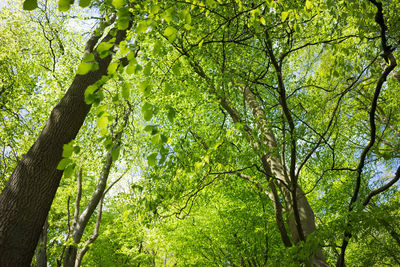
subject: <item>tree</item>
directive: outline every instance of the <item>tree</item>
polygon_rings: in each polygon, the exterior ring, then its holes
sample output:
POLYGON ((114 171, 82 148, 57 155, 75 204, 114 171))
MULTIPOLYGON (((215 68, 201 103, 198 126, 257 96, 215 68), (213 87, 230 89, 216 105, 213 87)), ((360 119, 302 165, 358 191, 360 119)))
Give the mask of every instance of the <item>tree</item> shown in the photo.
POLYGON ((62 176, 63 172, 57 169, 63 150, 63 146, 73 140, 82 125, 90 107, 85 101, 85 91, 87 87, 101 81, 102 77, 107 74, 107 69, 112 59, 112 55, 101 57, 96 49, 99 44, 108 44, 115 34, 115 41, 111 43, 110 52, 125 38, 128 26, 121 30, 115 29, 109 32, 101 39, 105 27, 113 22, 111 17, 100 29, 91 36, 86 45, 84 59, 89 55, 93 56, 87 61, 96 60, 97 64, 84 61, 82 68, 90 66, 89 70, 83 71, 76 75, 66 94, 54 108, 51 113, 46 125, 34 144, 21 160, 13 172, 0 196, 0 209, 2 215, 0 219, 0 248, 1 253, 0 260, 1 265, 9 265, 13 266, 22 265, 29 265, 40 233, 62 176), (99 67, 95 70, 88 72, 93 65, 99 67))
MULTIPOLYGON (((398 230, 389 223, 400 218, 391 212, 384 218, 378 218, 384 210, 397 210, 399 201, 396 184, 400 178, 398 139, 398 82, 395 75, 397 48, 399 44, 397 4, 390 1, 359 1, 335 3, 329 0, 297 2, 267 1, 210 1, 201 2, 160 1, 128 2, 114 0, 111 4, 91 3, 109 14, 116 13, 116 21, 112 14, 100 31, 89 40, 82 62, 69 90, 53 110, 44 129, 33 146, 16 167, 0 197, 2 216, 0 220, 1 251, 14 255, 15 264, 28 264, 62 174, 69 176, 76 167, 65 151, 80 129, 92 103, 98 106, 104 97, 102 86, 109 80, 118 81, 122 95, 126 97, 127 83, 132 82, 140 95, 143 130, 140 134, 142 150, 146 151, 147 164, 142 169, 144 179, 141 185, 131 186, 132 207, 139 207, 131 226, 146 231, 161 233, 168 245, 158 246, 155 237, 134 233, 135 245, 122 254, 134 262, 177 262, 185 264, 262 264, 267 261, 279 263, 279 257, 287 257, 288 264, 325 266, 334 264, 344 266, 347 253, 354 255, 367 246, 364 242, 355 242, 360 235, 375 245, 370 251, 380 251, 382 260, 369 258, 368 264, 397 263, 396 248, 387 244, 398 244, 398 230), (240 202, 230 197, 229 193, 255 203, 247 214, 239 210, 240 202), (245 223, 248 215, 262 237, 249 230, 239 233, 238 228, 245 223), (190 239, 187 233, 200 239, 185 256, 182 248, 190 239), (214 210, 225 211, 225 217, 238 219, 227 224, 214 210), (208 226, 204 221, 216 222, 203 232, 189 226, 208 226), (165 231, 175 225, 179 238, 175 239, 165 231), (273 223, 266 216, 256 217, 261 207, 274 219, 273 223), (31 233, 26 246, 21 246, 22 233, 31 233), (204 255, 204 248, 210 240, 215 241, 208 245, 214 255, 204 255), (171 219, 171 214, 186 220, 182 225, 171 219), (253 250, 246 246, 253 242, 261 244, 253 250), (245 255, 229 253, 234 250, 247 251, 245 255), (208 201, 214 203, 209 208, 201 207, 208 201), (215 216, 202 216, 206 210, 215 216)), ((99 128, 106 129, 110 116, 103 110, 97 113, 99 128)), ((27 0, 24 5, 26 9, 34 9, 37 1, 27 0)), ((72 3, 61 0, 59 8, 66 11, 72 3)), ((127 220, 111 218, 106 221, 123 223, 127 220)), ((111 242, 125 249, 125 242, 111 242)), ((2 264, 10 263, 12 257, 7 257, 2 264)), ((80 1, 85 6, 90 2, 80 1)))

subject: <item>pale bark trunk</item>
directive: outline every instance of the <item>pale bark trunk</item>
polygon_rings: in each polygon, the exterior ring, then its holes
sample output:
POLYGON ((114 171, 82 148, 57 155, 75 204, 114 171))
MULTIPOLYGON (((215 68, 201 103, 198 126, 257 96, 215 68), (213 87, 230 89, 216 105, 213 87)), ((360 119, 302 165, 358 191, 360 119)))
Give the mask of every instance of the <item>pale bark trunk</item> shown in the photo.
MULTIPOLYGON (((272 131, 268 126, 264 112, 261 107, 254 94, 249 88, 244 88, 243 93, 246 101, 259 125, 260 131, 263 135, 261 138, 261 143, 270 153, 264 153, 261 157, 264 169, 267 174, 271 173, 271 177, 266 177, 270 180, 273 179, 277 179, 277 184, 281 192, 284 197, 287 208, 290 212, 288 219, 288 224, 294 243, 296 244, 301 240, 298 230, 298 226, 294 217, 294 208, 293 203, 297 201, 298 213, 300 218, 303 234, 306 237, 311 234, 316 230, 314 213, 306 198, 302 189, 297 185, 296 191, 297 199, 292 198, 291 190, 288 188, 291 182, 283 165, 277 151, 278 150, 274 133, 272 131)), ((312 260, 313 264, 316 266, 328 266, 322 253, 321 247, 319 248, 312 260)))

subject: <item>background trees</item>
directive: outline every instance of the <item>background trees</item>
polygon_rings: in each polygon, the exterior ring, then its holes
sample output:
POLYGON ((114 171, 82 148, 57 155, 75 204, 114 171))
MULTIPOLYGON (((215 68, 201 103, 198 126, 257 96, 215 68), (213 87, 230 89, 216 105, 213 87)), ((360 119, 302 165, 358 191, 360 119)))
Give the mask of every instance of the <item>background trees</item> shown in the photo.
MULTIPOLYGON (((88 204, 107 154, 115 165, 110 171, 112 182, 125 173, 126 180, 105 199, 100 229, 94 215, 79 235, 88 241, 96 228, 100 235, 82 261, 92 265, 234 265, 255 266, 280 264, 297 266, 313 264, 319 266, 363 263, 367 265, 398 264, 399 236, 397 227, 399 202, 398 187, 398 81, 396 77, 396 49, 399 44, 398 4, 391 1, 378 2, 371 0, 348 3, 327 1, 283 2, 214 1, 196 2, 164 1, 131 2, 119 1, 92 3, 91 16, 105 18, 87 43, 82 62, 78 66, 71 63, 78 53, 67 52, 72 39, 68 18, 78 13, 72 9, 62 25, 45 7, 31 14, 31 23, 40 30, 36 33, 48 45, 37 48, 48 52, 32 60, 29 69, 17 69, 16 84, 27 84, 25 71, 40 81, 39 72, 45 69, 48 74, 42 90, 71 87, 77 88, 82 110, 70 123, 60 122, 59 127, 74 131, 68 136, 61 132, 52 137, 54 153, 49 148, 50 141, 43 142, 43 151, 31 158, 42 162, 47 152, 46 168, 40 167, 35 173, 46 171, 56 173, 54 177, 42 175, 28 175, 23 179, 30 187, 29 198, 39 200, 34 188, 46 191, 46 204, 22 209, 18 204, 13 210, 19 218, 41 207, 31 244, 35 244, 63 169, 64 176, 49 216, 47 252, 48 262, 54 265, 70 257, 69 251, 81 249, 86 245, 73 235, 75 229, 72 200, 81 192, 81 206, 88 204), (82 179, 83 192, 78 189, 76 180, 82 179), (70 75, 76 68, 78 73, 73 82, 70 75), (52 180, 52 190, 43 190, 52 180), (74 138, 82 124, 81 133, 74 138)), ((2 110, 5 140, 23 141, 24 120, 15 120, 9 108, 2 110)), ((10 146, 4 141, 3 174, 10 174, 16 157, 24 147, 10 146)), ((15 170, 2 194, 2 214, 10 210, 11 184, 20 179, 15 170)), ((25 120, 29 115, 17 110, 42 104, 32 101, 26 104, 13 100, 12 111, 25 120)), ((41 95, 35 83, 31 89, 7 95, 10 100, 21 95, 41 95)), ((8 63, 16 62, 20 53, 9 51, 3 55, 8 63)), ((44 118, 51 108, 34 110, 35 117, 44 118)), ((12 86, 12 79, 4 78, 4 89, 12 86)), ((66 11, 70 4, 60 1, 60 11, 66 11)), ((33 9, 35 1, 25 1, 25 8, 33 9)), ((15 249, 15 259, 22 257, 22 248, 15 249)), ((29 152, 16 168, 28 163, 29 152)), ((58 94, 49 93, 48 97, 54 100, 62 96, 58 94)), ((4 77, 15 70, 10 67, 4 69, 4 77)), ((1 215, 4 221, 14 222, 11 216, 1 215)), ((30 261, 31 245, 23 262, 30 261)), ((3 234, 3 240, 11 240, 11 235, 3 234)), ((75 99, 70 104, 79 112, 75 99)), ((16 202, 24 200, 22 196, 13 197, 16 202)), ((21 184, 21 193, 29 187, 21 184)), ((29 220, 23 228, 33 226, 29 220)))

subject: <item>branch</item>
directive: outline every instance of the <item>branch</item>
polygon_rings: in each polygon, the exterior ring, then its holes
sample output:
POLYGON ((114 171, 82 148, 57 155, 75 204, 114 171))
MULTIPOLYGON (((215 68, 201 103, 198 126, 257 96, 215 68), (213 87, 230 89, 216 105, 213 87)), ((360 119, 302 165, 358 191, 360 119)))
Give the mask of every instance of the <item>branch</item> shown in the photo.
POLYGON ((388 189, 398 181, 400 180, 400 166, 399 166, 393 179, 386 184, 377 189, 372 191, 366 198, 363 203, 364 206, 366 206, 372 198, 373 197, 387 190, 388 189))

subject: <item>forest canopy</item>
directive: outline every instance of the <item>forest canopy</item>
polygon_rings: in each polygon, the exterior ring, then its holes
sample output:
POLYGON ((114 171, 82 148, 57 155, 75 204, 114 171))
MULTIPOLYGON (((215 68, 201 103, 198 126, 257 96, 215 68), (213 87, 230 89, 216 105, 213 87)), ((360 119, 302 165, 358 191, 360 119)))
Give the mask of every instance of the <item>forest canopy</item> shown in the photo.
POLYGON ((0 266, 339 266, 400 266, 400 74, 397 61, 400 47, 400 2, 391 0, 365 0, 343 1, 324 0, 260 1, 236 0, 40 0, 7 1, 0 4, 0 266))

